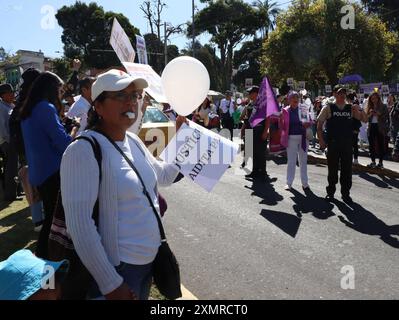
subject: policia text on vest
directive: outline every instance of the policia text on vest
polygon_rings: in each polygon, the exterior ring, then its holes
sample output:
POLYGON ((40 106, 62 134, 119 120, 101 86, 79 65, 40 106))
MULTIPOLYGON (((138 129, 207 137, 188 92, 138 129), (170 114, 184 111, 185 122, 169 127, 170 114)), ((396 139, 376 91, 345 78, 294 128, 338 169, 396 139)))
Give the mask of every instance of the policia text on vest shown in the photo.
POLYGON ((338 170, 341 171, 340 176, 341 192, 343 199, 350 199, 350 190, 352 186, 352 168, 353 146, 353 118, 365 122, 367 118, 363 111, 357 106, 346 104, 341 108, 336 104, 331 104, 323 108, 318 119, 318 134, 320 142, 320 146, 323 147, 327 144, 328 179, 328 185, 326 189, 328 197, 334 197, 338 180, 338 170), (325 122, 326 124, 327 133, 325 142, 323 136, 323 127, 325 122))

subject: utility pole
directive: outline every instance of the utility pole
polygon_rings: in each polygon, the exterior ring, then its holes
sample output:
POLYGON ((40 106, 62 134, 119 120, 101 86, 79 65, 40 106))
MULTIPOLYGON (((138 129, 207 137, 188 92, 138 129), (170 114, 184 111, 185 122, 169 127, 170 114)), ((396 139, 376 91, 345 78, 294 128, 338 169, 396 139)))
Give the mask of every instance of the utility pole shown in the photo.
POLYGON ((164 26, 164 52, 165 66, 165 68, 168 62, 167 49, 167 24, 165 21, 164 26))
POLYGON ((195 18, 194 20, 195 12, 195 0, 192 0, 192 35, 193 39, 192 40, 192 46, 193 56, 195 59, 195 18))

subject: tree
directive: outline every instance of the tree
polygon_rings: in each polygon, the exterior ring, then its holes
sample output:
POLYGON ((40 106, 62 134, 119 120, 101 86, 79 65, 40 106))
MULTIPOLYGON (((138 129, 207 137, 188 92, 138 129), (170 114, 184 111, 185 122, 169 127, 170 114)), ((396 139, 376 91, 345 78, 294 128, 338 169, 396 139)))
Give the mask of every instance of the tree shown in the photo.
POLYGON ((262 53, 262 43, 263 39, 258 38, 253 39, 255 40, 244 42, 241 48, 235 52, 234 57, 234 66, 238 71, 237 75, 233 79, 234 83, 238 85, 239 88, 244 88, 246 78, 252 78, 254 83, 255 84, 259 84, 262 79, 262 75, 260 71, 260 65, 262 53))
MULTIPOLYGON (((147 37, 150 42, 151 51, 151 65, 157 72, 161 72, 165 66, 164 48, 165 44, 171 35, 183 32, 183 24, 176 26, 171 25, 170 23, 166 23, 166 40, 164 34, 165 21, 162 20, 162 14, 167 5, 162 0, 145 0, 140 8, 149 24, 151 32, 147 37)), ((167 51, 168 61, 170 61, 170 58, 175 57, 179 55, 177 47, 168 47, 167 51)))
POLYGON ((353 73, 360 73, 366 81, 379 81, 387 79, 397 66, 393 61, 394 52, 398 50, 398 35, 388 31, 384 23, 375 16, 368 16, 360 6, 346 0, 301 0, 293 4, 286 13, 280 15, 277 20, 277 28, 264 43, 264 51, 262 57, 262 72, 272 77, 274 83, 281 85, 287 77, 293 77, 298 80, 308 81, 310 89, 327 83, 335 84, 342 75, 353 73), (350 3, 355 8, 355 29, 343 29, 340 24, 343 16, 340 12, 342 7, 350 3))
POLYGON ((383 21, 387 23, 388 27, 393 31, 399 31, 399 2, 396 0, 362 0, 362 2, 365 6, 369 13, 376 13, 383 21))
MULTIPOLYGON (((200 42, 196 41, 195 46, 196 58, 203 63, 207 70, 210 76, 211 83, 210 84, 211 89, 218 91, 222 91, 224 89, 222 84, 223 80, 223 75, 222 71, 223 67, 220 58, 217 57, 215 48, 209 45, 202 46, 200 42)), ((182 54, 185 55, 192 56, 193 50, 193 46, 191 42, 189 43, 188 49, 182 50, 182 54)))
POLYGON ((111 12, 105 12, 103 8, 95 3, 86 4, 78 1, 74 5, 62 7, 56 15, 59 24, 63 29, 62 40, 64 44, 64 52, 66 57, 71 59, 78 57, 86 67, 93 67, 102 69, 121 64, 109 43, 111 34, 113 19, 117 18, 119 22, 127 34, 131 41, 133 46, 135 46, 135 35, 140 33, 138 29, 132 26, 127 18, 122 14, 111 12))
POLYGON ((58 58, 53 60, 53 64, 54 72, 63 79, 65 80, 70 78, 71 74, 72 74, 71 63, 68 59, 64 58, 58 58))
MULTIPOLYGON (((220 52, 220 58, 223 68, 222 72, 223 76, 223 80, 222 85, 223 89, 228 89, 231 81, 233 62, 234 49, 247 37, 252 36, 262 27, 262 21, 260 16, 254 8, 240 0, 218 0, 214 1, 203 1, 209 5, 197 13, 194 18, 196 36, 197 35, 208 32, 211 36, 211 42, 215 44, 220 52)), ((192 35, 192 27, 190 24, 187 31, 190 38, 192 35)))
POLYGON ((267 38, 270 30, 273 31, 276 23, 276 19, 278 15, 281 11, 278 7, 278 4, 275 2, 270 3, 269 0, 255 0, 252 5, 257 8, 259 14, 261 19, 262 19, 263 23, 261 27, 262 37, 263 39, 267 38))

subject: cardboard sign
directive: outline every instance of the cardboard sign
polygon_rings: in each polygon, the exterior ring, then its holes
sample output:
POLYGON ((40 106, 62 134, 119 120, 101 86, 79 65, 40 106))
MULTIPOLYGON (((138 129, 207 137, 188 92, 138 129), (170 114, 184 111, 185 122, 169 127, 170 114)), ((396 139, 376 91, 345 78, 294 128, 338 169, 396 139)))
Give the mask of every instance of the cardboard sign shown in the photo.
POLYGON ((309 123, 311 120, 311 118, 309 110, 309 106, 305 105, 306 104, 302 104, 298 106, 299 110, 299 116, 302 123, 309 123))
POLYGON ((112 47, 116 53, 121 62, 134 62, 135 58, 135 51, 131 43, 129 38, 121 26, 116 18, 114 18, 112 30, 111 34, 110 43, 112 47))
POLYGON ((304 81, 299 81, 298 83, 297 90, 304 90, 305 88, 306 82, 304 81))
POLYGON ((127 71, 131 76, 138 77, 142 77, 148 82, 149 86, 146 90, 151 97, 160 103, 168 103, 168 102, 164 94, 162 84, 161 77, 153 70, 151 66, 143 64, 138 64, 134 63, 122 62, 127 71))
POLYGON ((253 80, 252 78, 249 78, 245 79, 245 88, 247 89, 252 87, 253 85, 253 80))
POLYGON ((389 85, 383 85, 382 88, 382 93, 388 95, 390 92, 389 85))
POLYGON ((136 46, 138 58, 139 63, 142 64, 148 64, 148 59, 146 47, 146 43, 144 37, 138 36, 137 34, 136 38, 136 42, 137 40, 136 46))
POLYGON ((325 88, 326 93, 331 93, 332 91, 332 86, 330 85, 326 85, 325 88))
POLYGON ((190 121, 188 125, 184 123, 180 129, 159 157, 169 164, 175 164, 183 175, 209 192, 213 189, 233 161, 239 152, 239 145, 227 139, 212 131, 206 129, 190 121))
POLYGON ((287 84, 288 86, 293 87, 294 85, 294 79, 292 78, 288 78, 287 80, 287 84))

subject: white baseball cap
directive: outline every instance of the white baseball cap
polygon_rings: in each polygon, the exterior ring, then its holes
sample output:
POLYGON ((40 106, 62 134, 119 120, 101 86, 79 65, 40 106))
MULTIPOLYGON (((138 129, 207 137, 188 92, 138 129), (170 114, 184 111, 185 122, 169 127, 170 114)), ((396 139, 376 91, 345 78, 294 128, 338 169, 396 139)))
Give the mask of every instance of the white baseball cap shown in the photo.
POLYGON ((93 84, 92 89, 92 101, 95 101, 101 93, 105 91, 109 91, 114 92, 123 90, 133 83, 136 85, 136 89, 140 90, 148 87, 148 82, 144 78, 138 77, 134 77, 120 70, 113 69, 105 73, 101 74, 93 84))

